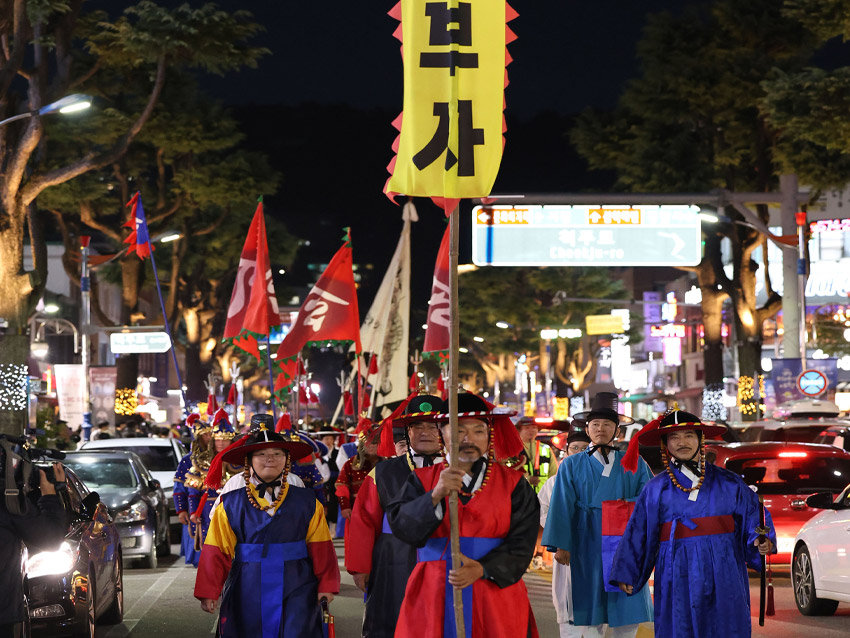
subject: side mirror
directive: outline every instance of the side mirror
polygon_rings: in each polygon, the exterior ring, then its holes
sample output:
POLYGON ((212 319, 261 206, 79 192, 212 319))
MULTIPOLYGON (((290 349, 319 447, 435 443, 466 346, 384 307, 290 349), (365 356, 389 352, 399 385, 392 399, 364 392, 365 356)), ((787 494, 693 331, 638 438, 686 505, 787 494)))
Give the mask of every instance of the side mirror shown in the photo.
POLYGON ((93 519, 97 508, 101 501, 98 492, 90 492, 82 501, 83 509, 88 518, 93 519))
POLYGON ((151 479, 148 483, 148 487, 153 490, 157 490, 161 488, 161 486, 160 482, 156 479, 151 479))
POLYGON ((818 493, 807 497, 806 502, 807 506, 816 509, 836 509, 833 494, 829 493, 818 493))

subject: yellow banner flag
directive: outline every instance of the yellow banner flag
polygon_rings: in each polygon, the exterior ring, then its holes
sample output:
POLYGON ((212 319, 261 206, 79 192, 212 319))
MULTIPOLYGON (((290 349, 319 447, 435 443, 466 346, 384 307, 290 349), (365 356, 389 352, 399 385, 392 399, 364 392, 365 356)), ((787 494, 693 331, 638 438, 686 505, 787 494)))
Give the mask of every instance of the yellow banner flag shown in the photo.
POLYGON ((505 24, 519 15, 503 0, 446 1, 420 0, 401 0, 389 14, 402 22, 395 34, 402 42, 404 70, 404 98, 402 114, 394 123, 400 134, 393 147, 397 154, 388 167, 391 174, 384 191, 391 197, 400 194, 456 199, 488 196, 498 173, 504 142, 504 88, 507 84, 506 66, 511 60, 505 45, 517 38, 505 24))

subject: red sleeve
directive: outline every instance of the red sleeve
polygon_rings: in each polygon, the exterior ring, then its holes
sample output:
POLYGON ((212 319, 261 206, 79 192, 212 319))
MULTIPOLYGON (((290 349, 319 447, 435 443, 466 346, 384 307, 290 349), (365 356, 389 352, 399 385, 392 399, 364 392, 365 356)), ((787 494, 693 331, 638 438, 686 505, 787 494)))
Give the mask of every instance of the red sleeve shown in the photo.
POLYGON ((194 595, 198 600, 207 599, 216 600, 220 597, 223 586, 231 567, 231 558, 220 550, 216 545, 205 544, 202 549, 196 577, 194 595))
POLYGON ((355 501, 351 518, 348 522, 349 532, 346 536, 345 565, 349 573, 370 573, 372 568, 372 554, 375 541, 382 532, 383 520, 384 513, 381 506, 377 489, 371 474, 364 481, 355 501))
POLYGON ((349 479, 351 463, 349 458, 343 466, 337 479, 336 486, 336 494, 339 500, 340 511, 351 508, 351 504, 350 501, 351 497, 349 479))
POLYGON ((308 551, 312 560, 314 573, 319 580, 318 591, 322 593, 331 593, 335 594, 339 593, 340 585, 340 574, 338 562, 332 540, 308 543, 308 551))

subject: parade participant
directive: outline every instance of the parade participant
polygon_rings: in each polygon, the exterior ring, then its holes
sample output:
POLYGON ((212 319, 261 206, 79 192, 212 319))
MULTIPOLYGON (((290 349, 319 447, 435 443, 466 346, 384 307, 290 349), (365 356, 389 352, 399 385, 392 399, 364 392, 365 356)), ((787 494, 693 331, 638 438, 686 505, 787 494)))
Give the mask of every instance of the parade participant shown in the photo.
POLYGON ((614 558, 609 581, 629 595, 644 586, 654 568, 655 635, 661 638, 679 638, 721 636, 733 638, 745 638, 751 635, 748 567, 761 571, 761 555, 775 552, 775 533, 769 513, 764 511, 766 534, 763 542, 759 545, 761 507, 758 497, 737 474, 705 462, 705 438, 723 433, 726 428, 721 425, 703 423, 695 415, 674 409, 647 425, 632 440, 622 465, 632 472, 636 468, 639 444, 660 446, 665 469, 651 480, 639 497, 614 558))
POLYGON ((342 515, 346 520, 350 519, 353 506, 358 492, 363 482, 370 472, 377 464, 380 459, 377 454, 378 443, 377 438, 380 428, 370 423, 362 423, 362 428, 358 435, 358 441, 357 454, 348 459, 341 469, 337 480, 336 491, 339 501, 342 515))
MULTIPOLYGON (((209 526, 211 510, 219 492, 215 486, 204 485, 209 467, 210 458, 205 466, 193 466, 187 474, 185 482, 187 492, 190 516, 190 520, 195 526, 195 537, 196 549, 200 551, 209 526)), ((213 417, 212 439, 213 443, 212 452, 213 456, 217 455, 230 445, 236 434, 224 409, 220 408, 213 417)), ((242 472, 242 467, 224 464, 222 480, 226 481, 233 476, 242 472)))
POLYGON ((297 459, 292 465, 291 472, 300 478, 306 487, 314 491, 317 499, 323 506, 327 505, 324 487, 324 483, 326 479, 317 463, 318 458, 327 453, 327 448, 322 444, 314 440, 304 432, 298 432, 298 436, 307 444, 311 447, 311 454, 301 459, 297 459))
POLYGON ((362 631, 363 638, 393 638, 407 582, 416 562, 416 549, 392 535, 385 514, 387 506, 401 490, 414 468, 426 467, 442 461, 442 441, 436 420, 442 401, 439 397, 423 394, 409 396, 401 416, 385 420, 382 426, 381 441, 378 451, 380 456, 392 456, 393 449, 399 449, 398 440, 403 442, 404 452, 395 458, 382 461, 370 473, 361 487, 349 523, 350 539, 345 558, 346 569, 352 574, 357 587, 366 593, 366 603, 362 631))
POLYGON ((542 541, 545 546, 556 549, 555 560, 571 568, 572 581, 582 585, 572 589, 572 610, 576 631, 573 635, 586 638, 601 637, 605 632, 604 624, 610 626, 615 638, 636 636, 639 624, 652 619, 652 606, 649 591, 643 587, 630 598, 613 586, 612 591, 606 591, 603 575, 602 542, 602 515, 603 501, 634 501, 651 477, 648 466, 639 458, 637 474, 626 474, 620 464, 624 453, 612 447, 620 425, 633 423, 632 419, 619 414, 617 394, 601 391, 594 398, 590 410, 574 416, 587 422, 587 433, 592 443, 584 453, 566 457, 557 473, 542 541))
POLYGON ((336 556, 322 508, 311 490, 294 487, 285 481, 292 457, 304 457, 311 449, 292 431, 275 432, 270 428, 273 418, 261 421, 259 429, 222 453, 220 461, 244 466, 245 489, 222 494, 220 506, 214 509, 209 531, 202 553, 194 591, 204 611, 214 613, 223 589, 218 635, 224 638, 255 636, 287 638, 322 638, 322 631, 319 601, 323 596, 331 600, 339 590, 340 577, 336 556))
POLYGON ((516 424, 516 428, 523 443, 522 465, 526 478, 534 488, 536 492, 540 491, 550 475, 550 468, 554 474, 555 465, 550 448, 537 439, 539 428, 534 418, 525 416, 519 419, 516 424))
MULTIPOLYGON (((496 461, 519 454, 522 444, 507 412, 501 411, 474 394, 462 392, 458 394, 458 423, 459 451, 456 468, 444 462, 414 470, 397 497, 388 506, 388 521, 393 534, 401 540, 417 547, 417 562, 408 582, 395 634, 395 638, 455 638, 455 624, 452 605, 453 587, 462 590, 466 638, 498 638, 537 637, 537 629, 522 577, 531 561, 537 535, 539 504, 530 485, 519 473, 496 461), (453 489, 458 492, 458 512, 462 565, 452 567, 449 544, 450 524, 446 498, 453 489)), ((440 407, 441 435, 448 449, 451 445, 451 428, 448 423, 448 401, 440 407)))
POLYGON ((193 438, 192 449, 180 461, 174 476, 173 497, 176 512, 182 526, 180 555, 185 557, 185 563, 197 566, 200 554, 195 548, 194 535, 194 525, 190 520, 190 515, 188 497, 188 490, 185 484, 186 476, 193 464, 193 454, 198 453, 208 454, 211 437, 212 427, 197 414, 193 413, 186 418, 186 425, 191 431, 193 438))
POLYGON ((324 484, 325 495, 327 506, 327 519, 329 524, 335 524, 338 514, 339 507, 338 500, 335 491, 335 486, 339 473, 339 467, 337 460, 339 453, 339 448, 336 444, 338 440, 342 443, 345 439, 344 432, 329 425, 325 425, 323 429, 313 434, 316 438, 327 446, 328 452, 323 458, 329 473, 328 479, 324 484))
MULTIPOLYGON (((338 455, 336 461, 337 465, 341 470, 349 459, 357 455, 359 442, 356 440, 343 443, 339 446, 338 455)), ((336 520, 335 533, 335 538, 343 538, 347 520, 343 513, 343 509, 339 503, 339 497, 335 487, 335 495, 337 499, 339 512, 336 520)), ((337 483, 339 480, 339 476, 337 476, 337 483)), ((345 436, 349 436, 348 432, 345 436)))
MULTIPOLYGON (((570 567, 554 561, 552 567, 552 598, 556 613, 560 638, 580 638, 581 630, 573 625, 570 567)), ((574 430, 565 436, 559 435, 553 438, 552 446, 558 449, 561 438, 563 438, 563 449, 567 457, 584 452, 592 441, 583 430, 574 430)), ((540 526, 545 528, 552 493, 556 479, 556 475, 549 478, 543 486, 538 495, 541 507, 540 526)), ((577 419, 571 424, 575 427, 577 419)))

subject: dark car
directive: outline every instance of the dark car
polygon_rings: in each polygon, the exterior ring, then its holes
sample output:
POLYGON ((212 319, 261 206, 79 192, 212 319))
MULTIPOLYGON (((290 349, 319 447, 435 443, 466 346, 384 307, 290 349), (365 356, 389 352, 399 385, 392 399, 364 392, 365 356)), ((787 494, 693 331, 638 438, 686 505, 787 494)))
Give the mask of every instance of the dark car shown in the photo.
POLYGON ((64 464, 72 468, 89 489, 98 491, 101 500, 106 506, 120 534, 124 558, 140 558, 144 567, 157 568, 158 556, 170 555, 169 521, 167 500, 159 481, 154 479, 142 461, 134 452, 113 450, 84 450, 67 454, 64 464))
POLYGON ((25 591, 33 635, 71 634, 75 636, 93 638, 96 624, 117 624, 123 620, 123 573, 121 541, 117 530, 97 493, 90 492, 72 470, 66 470, 67 493, 60 493, 70 520, 64 543, 57 551, 28 554, 25 565, 25 591))

